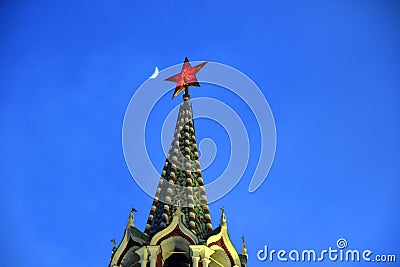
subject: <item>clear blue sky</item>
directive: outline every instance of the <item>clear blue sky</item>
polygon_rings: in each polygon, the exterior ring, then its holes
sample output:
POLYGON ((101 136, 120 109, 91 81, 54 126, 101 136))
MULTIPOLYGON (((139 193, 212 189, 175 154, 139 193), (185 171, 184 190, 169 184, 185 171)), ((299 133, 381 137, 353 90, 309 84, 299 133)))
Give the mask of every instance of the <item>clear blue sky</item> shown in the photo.
MULTIPOLYGON (((324 249, 334 247, 338 238, 345 237, 351 249, 372 249, 376 253, 396 253, 400 262, 400 118, 400 4, 396 1, 204 1, 200 4, 186 1, 2 1, 0 5, 0 154, 0 226, 1 232, 0 263, 5 266, 107 266, 112 246, 109 240, 114 237, 120 241, 132 203, 139 211, 136 215, 136 226, 143 230, 152 201, 133 181, 124 161, 121 142, 122 124, 125 110, 132 95, 153 71, 155 65, 161 69, 182 62, 186 55, 192 60, 210 60, 228 64, 246 73, 261 88, 273 111, 277 129, 277 148, 275 161, 267 179, 258 191, 251 194, 246 191, 251 178, 248 172, 229 195, 210 205, 214 226, 219 223, 219 206, 225 206, 232 240, 240 250, 240 235, 245 234, 249 252, 249 266, 282 266, 279 262, 258 262, 256 252, 266 244, 273 249, 324 249)), ((196 96, 213 95, 206 87, 195 91, 196 96)), ((220 157, 213 168, 217 171, 227 162, 220 157)), ((160 171, 164 160, 162 155, 154 152, 160 171)), ((205 127, 200 123, 196 126, 199 136, 205 127)), ((286 263, 291 266, 304 266, 306 263, 286 263)), ((350 264, 344 266, 362 266, 366 263, 350 264)), ((373 266, 396 266, 377 263, 373 266)), ((311 267, 324 263, 310 263, 311 267)))

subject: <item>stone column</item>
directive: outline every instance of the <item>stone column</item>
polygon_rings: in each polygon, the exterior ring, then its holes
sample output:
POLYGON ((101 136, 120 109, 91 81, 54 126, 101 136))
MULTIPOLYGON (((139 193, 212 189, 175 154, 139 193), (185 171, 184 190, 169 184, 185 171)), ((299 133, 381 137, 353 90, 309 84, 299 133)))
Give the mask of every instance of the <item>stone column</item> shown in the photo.
POLYGON ((208 266, 210 263, 211 262, 210 257, 215 251, 206 246, 204 246, 203 253, 202 267, 208 267, 208 266))
POLYGON ((141 265, 141 267, 145 267, 147 266, 148 258, 148 252, 147 247, 144 246, 134 252, 140 256, 140 261, 139 261, 141 265))
POLYGON ((192 266, 194 267, 198 267, 198 262, 199 264, 200 257, 196 256, 192 256, 192 266))
POLYGON ((160 246, 147 246, 150 255, 149 257, 150 263, 150 267, 156 267, 157 262, 157 258, 158 254, 160 251, 160 246))
POLYGON ((192 267, 198 267, 199 262, 200 260, 200 256, 202 256, 203 255, 204 247, 203 245, 189 245, 190 251, 191 249, 192 259, 192 267))
POLYGON ((211 249, 204 245, 189 245, 190 248, 192 256, 192 266, 194 267, 198 267, 199 261, 201 257, 202 259, 201 264, 202 262, 202 267, 208 267, 210 263, 211 262, 210 257, 215 251, 211 249))
POLYGON ((147 267, 148 260, 142 260, 140 261, 141 267, 147 267))
POLYGON ((208 258, 204 258, 202 261, 202 267, 208 267, 209 263, 210 265, 211 260, 208 258))

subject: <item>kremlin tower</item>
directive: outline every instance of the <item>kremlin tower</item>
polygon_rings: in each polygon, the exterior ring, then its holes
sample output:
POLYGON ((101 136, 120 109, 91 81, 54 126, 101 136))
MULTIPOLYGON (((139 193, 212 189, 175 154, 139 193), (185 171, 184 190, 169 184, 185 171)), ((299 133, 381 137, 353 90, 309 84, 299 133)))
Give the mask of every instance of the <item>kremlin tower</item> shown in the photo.
POLYGON ((241 255, 236 251, 229 237, 225 210, 221 208, 220 222, 218 226, 213 228, 204 185, 198 154, 192 108, 190 101, 189 86, 200 86, 195 75, 207 62, 192 67, 186 57, 181 73, 175 75, 165 80, 177 83, 173 98, 184 90, 183 102, 180 106, 173 139, 161 175, 144 231, 137 229, 134 223, 134 208, 130 212, 127 225, 121 242, 117 245, 115 240, 109 267, 181 267, 185 266, 200 267, 246 267, 248 256, 243 236, 241 255))

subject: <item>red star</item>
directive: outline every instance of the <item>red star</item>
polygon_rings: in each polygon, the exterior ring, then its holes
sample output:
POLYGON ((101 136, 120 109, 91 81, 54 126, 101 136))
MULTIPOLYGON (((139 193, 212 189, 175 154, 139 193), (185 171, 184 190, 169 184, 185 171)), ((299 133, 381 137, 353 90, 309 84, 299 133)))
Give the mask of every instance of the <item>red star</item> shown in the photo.
MULTIPOLYGON (((183 89, 187 89, 190 86, 195 86, 200 87, 200 85, 198 81, 197 82, 196 74, 209 62, 205 62, 200 64, 193 67, 191 67, 191 66, 187 57, 186 56, 181 72, 173 76, 166 79, 164 80, 169 81, 176 82, 177 84, 173 95, 172 98, 176 97, 183 89)), ((186 90, 185 94, 186 93, 188 95, 186 90)))

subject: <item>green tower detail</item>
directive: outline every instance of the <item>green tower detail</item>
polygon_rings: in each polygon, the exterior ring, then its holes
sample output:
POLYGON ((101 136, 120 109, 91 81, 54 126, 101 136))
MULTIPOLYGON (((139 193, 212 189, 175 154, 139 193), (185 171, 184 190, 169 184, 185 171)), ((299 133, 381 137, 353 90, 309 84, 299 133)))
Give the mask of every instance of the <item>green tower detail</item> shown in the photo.
POLYGON ((202 239, 212 230, 212 226, 203 179, 201 171, 197 146, 191 105, 189 100, 185 100, 180 106, 177 122, 173 139, 163 170, 147 223, 145 231, 150 237, 167 226, 171 222, 172 216, 175 211, 177 206, 181 206, 181 209, 185 216, 185 225, 196 234, 198 238, 202 239))

